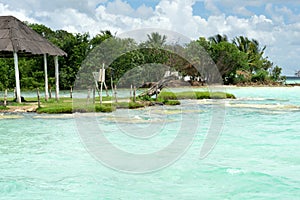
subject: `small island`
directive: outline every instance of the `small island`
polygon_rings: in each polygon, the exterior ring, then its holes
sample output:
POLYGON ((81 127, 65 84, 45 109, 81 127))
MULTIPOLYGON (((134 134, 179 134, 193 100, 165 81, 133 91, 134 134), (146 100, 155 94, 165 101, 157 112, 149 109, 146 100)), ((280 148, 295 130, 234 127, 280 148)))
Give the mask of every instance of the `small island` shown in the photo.
MULTIPOLYGON (((190 87, 207 87, 211 85, 264 86, 283 86, 286 77, 281 76, 281 67, 273 65, 269 58, 264 56, 266 46, 261 46, 257 40, 238 35, 230 41, 227 36, 218 34, 208 38, 202 37, 184 44, 171 43, 167 41, 168 37, 157 32, 147 33, 147 40, 139 42, 132 38, 120 38, 112 34, 109 30, 103 31, 91 38, 89 34, 71 33, 63 30, 55 31, 44 25, 17 21, 16 26, 25 29, 43 42, 50 42, 57 46, 54 61, 45 54, 44 59, 40 56, 30 56, 21 52, 18 60, 9 57, 5 48, 2 53, 5 57, 0 59, 0 84, 0 91, 8 90, 12 93, 15 85, 15 77, 19 77, 18 73, 9 69, 17 62, 21 66, 20 70, 20 82, 23 90, 40 90, 45 95, 38 94, 36 98, 25 97, 21 99, 20 88, 16 87, 16 98, 0 97, 0 112, 26 112, 49 113, 98 112, 111 112, 119 108, 128 108, 132 109, 155 105, 178 105, 181 99, 210 99, 235 98, 234 95, 220 92, 212 93, 206 91, 202 92, 193 92, 190 87), (112 97, 103 97, 103 87, 116 91, 116 87, 125 88, 140 88, 148 85, 151 92, 139 96, 121 99, 114 101, 112 97), (89 99, 63 98, 59 98, 58 90, 71 90, 75 89, 97 92, 100 99, 99 103, 95 94, 89 99), (169 76, 173 78, 174 87, 186 87, 185 92, 175 93, 163 91, 163 87, 169 87, 169 76), (55 98, 51 99, 51 90, 56 90, 55 98), (159 85, 156 89, 155 84, 159 85)), ((34 54, 42 55, 41 51, 34 54)), ((16 86, 20 83, 16 80, 16 86)))

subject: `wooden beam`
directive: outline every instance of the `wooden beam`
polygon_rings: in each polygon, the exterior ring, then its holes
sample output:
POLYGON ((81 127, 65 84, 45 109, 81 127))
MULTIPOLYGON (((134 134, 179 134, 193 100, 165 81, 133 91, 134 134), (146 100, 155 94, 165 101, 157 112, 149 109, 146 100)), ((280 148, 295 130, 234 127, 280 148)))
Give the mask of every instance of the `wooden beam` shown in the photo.
POLYGON ((58 60, 58 56, 56 56, 54 57, 55 67, 55 80, 56 84, 55 84, 56 86, 56 90, 55 95, 57 102, 59 99, 59 69, 58 60))
POLYGON ((47 56, 48 55, 44 54, 44 67, 45 81, 45 99, 47 102, 49 97, 48 86, 48 80, 47 65, 47 56))
POLYGON ((15 52, 13 53, 14 57, 15 72, 16 86, 16 94, 17 94, 16 98, 18 103, 21 103, 21 94, 20 87, 19 72, 18 61, 18 57, 17 52, 15 52))

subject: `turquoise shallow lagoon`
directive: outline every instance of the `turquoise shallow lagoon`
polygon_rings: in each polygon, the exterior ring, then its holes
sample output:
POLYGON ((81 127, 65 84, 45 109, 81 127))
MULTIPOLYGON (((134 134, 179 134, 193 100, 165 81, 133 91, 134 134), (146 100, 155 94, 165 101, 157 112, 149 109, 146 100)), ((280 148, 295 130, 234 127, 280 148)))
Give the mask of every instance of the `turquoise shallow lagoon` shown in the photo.
MULTIPOLYGON (((104 165, 88 152, 78 133, 77 123, 73 115, 1 114, 0 120, 0 199, 114 199, 237 199, 299 199, 300 189, 300 87, 263 88, 244 88, 230 87, 225 90, 236 95, 237 100, 228 100, 220 103, 225 105, 224 120, 220 136, 214 149, 204 159, 200 159, 200 151, 205 139, 206 134, 213 123, 213 107, 221 102, 212 100, 192 101, 183 101, 181 106, 169 107, 151 107, 140 110, 122 110, 109 114, 98 114, 93 116, 109 141, 123 150, 134 153, 152 153, 164 148, 173 141, 182 125, 182 118, 191 118, 191 126, 197 119, 197 131, 191 145, 177 161, 162 169, 143 174, 133 174, 121 172, 104 165), (157 133, 150 138, 141 139, 127 135, 131 131, 137 134, 150 129, 157 133)), ((91 116, 83 116, 87 122, 91 116)))

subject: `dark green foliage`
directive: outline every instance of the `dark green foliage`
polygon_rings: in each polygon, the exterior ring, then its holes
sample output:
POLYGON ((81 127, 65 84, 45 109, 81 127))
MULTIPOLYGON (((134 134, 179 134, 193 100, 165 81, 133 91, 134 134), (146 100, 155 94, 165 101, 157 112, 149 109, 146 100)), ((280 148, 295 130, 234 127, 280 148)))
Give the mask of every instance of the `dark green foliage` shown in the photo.
POLYGON ((73 113, 73 111, 72 107, 68 106, 64 107, 42 107, 37 109, 37 113, 42 113, 53 114, 57 114, 64 113, 69 114, 73 113))
POLYGON ((268 78, 268 72, 263 70, 260 70, 256 72, 252 77, 251 81, 254 82, 261 82, 261 83, 265 82, 268 78))
POLYGON ((0 110, 6 110, 9 109, 5 106, 0 105, 0 110))
MULTIPOLYGON (((67 53, 68 57, 59 57, 60 77, 60 88, 69 90, 75 83, 84 89, 94 84, 91 73, 99 70, 103 63, 105 63, 107 84, 110 88, 112 78, 114 84, 118 83, 121 87, 128 87, 132 84, 137 86, 146 82, 159 81, 167 70, 173 71, 177 71, 183 76, 189 75, 192 81, 199 79, 214 82, 214 78, 221 76, 225 84, 233 84, 253 82, 278 81, 282 81, 281 72, 281 68, 276 65, 273 69, 273 64, 264 54, 266 47, 261 47, 257 40, 241 36, 234 38, 232 42, 228 40, 227 36, 218 34, 208 39, 202 37, 183 46, 176 44, 167 44, 167 37, 156 32, 147 35, 147 40, 138 44, 134 39, 128 38, 117 38, 109 31, 102 31, 91 39, 88 33, 78 34, 73 34, 63 30, 54 31, 44 25, 27 23, 31 28, 59 47, 67 53), (218 69, 217 74, 210 74, 210 70, 213 65, 214 62, 218 69)), ((20 78, 22 89, 31 89, 44 87, 44 65, 43 56, 19 58, 20 78)), ((14 62, 12 58, 0 58, 0 90, 15 88, 14 62)), ((54 78, 55 74, 54 67, 54 60, 52 56, 47 56, 48 68, 49 86, 54 89, 54 78)))
POLYGON ((105 104, 101 105, 96 105, 95 107, 95 111, 98 112, 112 112, 116 110, 116 107, 115 107, 110 104, 105 104))
POLYGON ((210 92, 206 91, 200 92, 201 91, 191 92, 182 92, 176 93, 163 91, 159 94, 159 98, 166 100, 170 100, 189 99, 223 99, 230 98, 235 99, 235 96, 232 94, 221 92, 210 92))
POLYGON ((164 100, 162 103, 165 105, 175 106, 176 105, 180 105, 180 101, 176 100, 164 100))

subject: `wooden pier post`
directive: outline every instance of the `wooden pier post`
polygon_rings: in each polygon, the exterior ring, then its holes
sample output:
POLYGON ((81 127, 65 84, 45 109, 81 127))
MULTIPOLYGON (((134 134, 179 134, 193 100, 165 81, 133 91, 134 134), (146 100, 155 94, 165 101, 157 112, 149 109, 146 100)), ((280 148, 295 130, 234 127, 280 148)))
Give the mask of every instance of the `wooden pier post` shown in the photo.
POLYGON ((96 88, 93 88, 93 104, 95 104, 95 100, 96 92, 96 88))
POLYGON ((41 107, 40 102, 40 95, 39 88, 37 88, 37 96, 38 104, 38 108, 40 108, 41 107))
POLYGON ((4 105, 6 108, 7 104, 7 89, 5 89, 4 98, 4 105))
POLYGON ((90 89, 88 89, 87 102, 88 105, 90 98, 90 93, 91 93, 90 89))
POLYGON ((14 98, 17 98, 16 88, 14 88, 14 98))
POLYGON ((134 86, 133 93, 133 102, 136 102, 136 86, 134 86))
POLYGON ((114 96, 115 94, 115 102, 117 103, 118 102, 117 95, 117 86, 115 84, 114 96))
POLYGON ((49 86, 49 99, 53 98, 52 97, 52 88, 53 87, 49 86))
POLYGON ((71 85, 70 87, 70 96, 71 100, 73 96, 73 89, 71 85))
POLYGON ((156 102, 158 99, 158 85, 156 85, 156 92, 155 90, 156 102))

